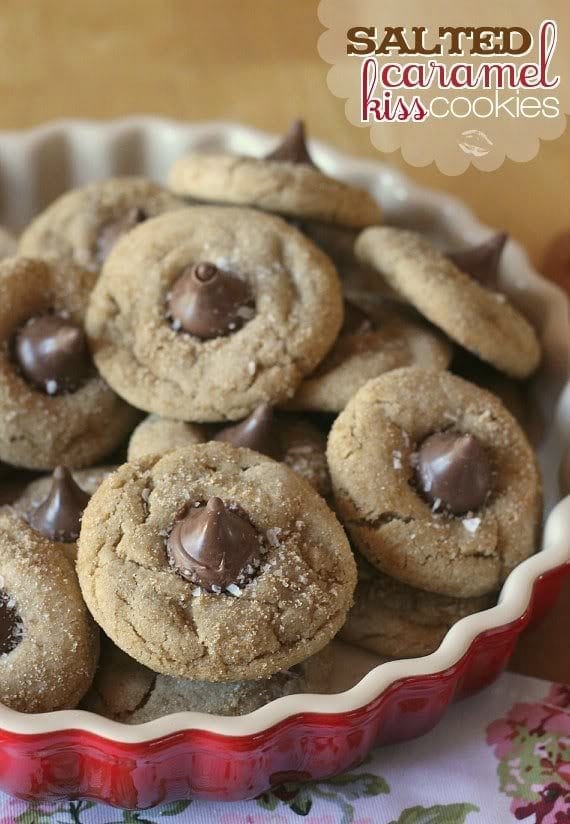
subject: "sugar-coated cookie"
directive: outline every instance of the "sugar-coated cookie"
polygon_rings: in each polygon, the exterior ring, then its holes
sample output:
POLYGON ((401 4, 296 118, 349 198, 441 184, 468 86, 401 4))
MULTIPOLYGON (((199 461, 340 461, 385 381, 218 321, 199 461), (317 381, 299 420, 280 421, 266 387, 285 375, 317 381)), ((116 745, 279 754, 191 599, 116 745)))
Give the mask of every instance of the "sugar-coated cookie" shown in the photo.
POLYGON ((387 303, 373 308, 369 306, 363 308, 348 299, 345 303, 345 321, 335 345, 316 370, 303 381, 294 397, 287 404, 287 408, 311 411, 340 412, 360 387, 370 379, 396 368, 413 365, 436 369, 445 369, 449 364, 451 357, 451 347, 442 337, 392 303, 387 303))
POLYGON ((281 144, 267 156, 260 158, 221 153, 192 152, 178 159, 170 170, 168 181, 173 191, 180 196, 190 196, 202 201, 253 207, 295 218, 321 221, 348 227, 360 228, 381 222, 381 208, 366 190, 328 176, 315 166, 306 147, 303 122, 295 121, 281 144))
POLYGON ((299 232, 280 219, 251 210, 205 207, 192 207, 147 221, 123 237, 110 255, 91 298, 86 324, 97 368, 115 390, 136 407, 166 417, 197 422, 238 420, 250 414, 261 402, 279 402, 291 396, 305 375, 314 369, 333 344, 342 323, 343 306, 338 275, 327 257, 299 232))
POLYGON ((87 300, 95 275, 73 266, 24 258, 10 258, 0 263, 0 460, 24 468, 46 470, 61 463, 76 467, 92 464, 109 454, 124 438, 137 420, 138 414, 117 396, 97 373, 90 354, 83 326, 87 300))
POLYGON ((279 697, 299 693, 326 692, 333 662, 329 646, 290 669, 281 671, 266 679, 231 682, 194 681, 156 674, 131 658, 107 640, 103 645, 99 667, 92 687, 82 703, 82 707, 115 720, 131 724, 143 723, 175 713, 190 711, 232 716, 247 714, 279 697))
POLYGON ((355 562, 343 530, 323 499, 291 469, 253 451, 212 441, 125 464, 103 482, 84 511, 78 547, 77 569, 85 601, 100 626, 121 649, 155 672, 196 680, 233 681, 266 677, 297 664, 324 647, 344 622, 356 581, 355 562))
POLYGON ((426 655, 436 650, 451 626, 465 616, 489 608, 496 600, 496 595, 492 593, 474 598, 454 598, 420 590, 409 586, 380 572, 362 559, 357 561, 358 571, 358 582, 355 594, 355 602, 339 635, 341 640, 387 658, 402 658, 426 655))
POLYGON ((298 416, 287 414, 275 415, 271 406, 263 403, 241 422, 227 426, 205 427, 152 415, 145 419, 134 431, 129 443, 128 460, 134 460, 149 454, 162 454, 176 448, 210 440, 218 440, 249 448, 285 463, 304 478, 325 498, 330 494, 330 482, 325 452, 326 448, 326 439, 315 426, 298 416))
POLYGON ((99 646, 98 632, 83 601, 73 567, 58 544, 44 537, 28 526, 18 513, 7 507, 0 509, 0 701, 12 708, 24 712, 42 712, 75 707, 90 686, 96 668, 99 646))
POLYGON ((80 188, 72 189, 62 195, 32 221, 20 238, 19 251, 24 256, 53 259, 74 264, 97 274, 114 245, 121 236, 146 220, 170 210, 180 209, 185 203, 160 185, 142 177, 118 177, 92 183, 80 188))
POLYGON ((536 550, 542 507, 541 482, 534 453, 520 427, 495 396, 451 374, 410 367, 390 372, 366 384, 354 397, 334 423, 329 437, 327 453, 337 511, 357 549, 379 570, 411 586, 454 597, 474 597, 497 590, 512 569, 536 550))
POLYGON ((537 367, 541 356, 540 345, 533 327, 508 300, 505 295, 484 287, 475 279, 459 269, 451 259, 440 252, 422 235, 410 231, 387 227, 373 227, 361 233, 356 244, 356 253, 363 262, 375 267, 384 280, 428 319, 469 351, 511 376, 518 378, 528 377, 537 367))

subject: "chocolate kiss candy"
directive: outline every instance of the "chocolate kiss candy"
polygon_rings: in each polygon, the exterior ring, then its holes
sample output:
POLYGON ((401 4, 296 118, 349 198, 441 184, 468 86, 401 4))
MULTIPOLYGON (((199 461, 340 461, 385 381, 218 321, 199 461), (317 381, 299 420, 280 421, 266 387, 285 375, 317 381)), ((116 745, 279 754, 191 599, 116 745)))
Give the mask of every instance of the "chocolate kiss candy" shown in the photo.
POLYGON ((85 335, 82 329, 68 319, 55 315, 45 315, 30 319, 16 334, 14 345, 14 353, 16 361, 24 377, 33 385, 51 395, 76 391, 88 377, 92 368, 91 360, 85 335))
POLYGON ((207 589, 222 590, 232 584, 245 582, 244 571, 249 564, 256 565, 259 559, 260 545, 258 532, 243 515, 229 509, 219 497, 211 497, 206 506, 191 507, 183 519, 176 523, 167 541, 167 551, 171 564, 183 578, 207 589))
POLYGON ((168 299, 168 309, 173 322, 173 326, 201 339, 209 339, 227 335, 238 330, 253 314, 254 301, 250 287, 245 281, 233 274, 220 269, 212 263, 201 262, 185 270, 175 283, 168 299))
POLYGON ((125 234, 139 224, 148 219, 146 212, 141 207, 136 207, 131 209, 118 218, 107 223, 102 226, 96 241, 96 248, 95 255, 98 263, 102 265, 116 243, 123 234, 125 234))
POLYGON ((475 436, 468 434, 463 435, 450 432, 438 432, 428 437, 422 444, 418 452, 416 470, 419 486, 427 500, 438 508, 445 508, 457 515, 477 510, 484 504, 491 487, 492 475, 490 460, 484 448, 475 436))
POLYGON ((350 301, 345 300, 344 305, 344 320, 340 335, 344 335, 363 334, 371 331, 373 326, 371 318, 362 310, 350 301))
POLYGON ((308 151, 306 143, 304 122, 298 119, 293 121, 288 131, 283 140, 275 150, 265 156, 265 160, 281 161, 296 164, 303 164, 312 166, 316 168, 314 163, 308 151))
POLYGON ((38 532, 52 540, 67 543, 75 541, 79 537, 81 518, 84 510, 91 497, 78 486, 67 467, 59 466, 53 472, 51 488, 46 499, 29 514, 28 519, 30 526, 38 532))
POLYGON ((492 289, 497 289, 499 264, 504 247, 508 237, 506 233, 501 233, 478 245, 454 252, 447 253, 447 257, 461 270, 486 287, 492 289))
POLYGON ((17 612, 15 606, 6 592, 0 589, 0 656, 10 653, 19 644, 22 639, 22 634, 20 630, 20 620, 17 612))
POLYGON ((227 442, 237 447, 246 447, 273 458, 277 458, 281 451, 278 436, 275 430, 273 410, 270 404, 265 403, 258 406, 252 414, 239 423, 222 429, 215 436, 214 440, 227 442))

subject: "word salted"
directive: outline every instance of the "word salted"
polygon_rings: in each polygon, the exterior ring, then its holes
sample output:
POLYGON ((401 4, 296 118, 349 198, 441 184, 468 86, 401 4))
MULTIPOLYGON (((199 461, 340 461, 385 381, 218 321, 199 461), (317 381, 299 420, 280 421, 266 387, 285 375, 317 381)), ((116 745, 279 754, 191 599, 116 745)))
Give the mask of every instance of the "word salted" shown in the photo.
POLYGON ((347 54, 364 56, 371 55, 441 55, 445 53, 451 55, 486 55, 490 54, 503 55, 523 55, 531 49, 533 42, 532 34, 526 29, 521 27, 438 27, 438 41, 428 46, 428 28, 421 26, 414 26, 408 31, 402 26, 384 28, 383 36, 379 40, 377 26, 349 28, 347 32, 347 54), (468 42, 470 47, 466 48, 468 42))

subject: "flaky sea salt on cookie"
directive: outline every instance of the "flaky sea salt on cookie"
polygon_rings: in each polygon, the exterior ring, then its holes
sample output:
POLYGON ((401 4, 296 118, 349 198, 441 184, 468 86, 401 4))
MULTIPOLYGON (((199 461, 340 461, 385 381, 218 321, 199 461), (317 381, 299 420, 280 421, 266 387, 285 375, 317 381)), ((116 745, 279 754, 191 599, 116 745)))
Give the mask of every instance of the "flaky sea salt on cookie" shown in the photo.
POLYGON ((90 686, 95 671, 99 648, 98 632, 84 604, 72 565, 61 550, 61 545, 48 539, 32 528, 12 509, 5 507, 0 512, 0 701, 13 709, 23 712, 43 712, 75 707, 90 686))
POLYGON ((141 177, 120 177, 97 182, 66 192, 34 219, 21 236, 19 248, 20 254, 31 257, 50 258, 75 264, 97 274, 114 245, 121 236, 148 219, 168 211, 181 208, 185 203, 158 184, 141 177))
POLYGON ((356 243, 356 253, 362 262, 374 266, 385 281, 429 320, 444 331, 455 341, 471 352, 512 377, 526 378, 537 368, 541 356, 540 345, 533 327, 510 303, 505 295, 484 287, 475 279, 459 269, 451 259, 440 252, 424 237, 411 231, 387 227, 372 227, 362 232, 356 243))
POLYGON ((111 254, 91 296, 87 319, 90 343, 98 369, 114 389, 137 408, 169 418, 198 422, 241 420, 262 403, 275 403, 292 396, 303 377, 314 369, 331 347, 342 324, 343 308, 339 278, 329 258, 299 232, 281 219, 252 210, 206 207, 192 207, 149 220, 121 239, 111 254))
POLYGON ((282 143, 267 156, 260 158, 218 153, 190 153, 178 159, 171 169, 168 177, 169 185, 176 194, 195 198, 202 201, 253 207, 299 219, 319 221, 347 227, 360 228, 381 222, 381 209, 370 194, 365 190, 330 177, 316 167, 307 149, 302 121, 295 121, 282 143))
POLYGON ((354 397, 332 425, 327 451, 336 509, 358 550, 379 570, 411 586, 453 597, 475 597, 498 589, 512 569, 537 549, 542 507, 541 483, 535 455, 518 423, 495 396, 451 374, 412 367, 395 370, 367 383, 354 397))
POLYGON ((107 635, 125 652, 157 673, 196 680, 229 681, 265 678, 297 664, 324 647, 344 622, 356 581, 355 563, 343 529, 321 497, 289 468, 251 450, 212 441, 126 464, 106 479, 92 497, 84 513, 79 544, 77 569, 86 604, 107 635))

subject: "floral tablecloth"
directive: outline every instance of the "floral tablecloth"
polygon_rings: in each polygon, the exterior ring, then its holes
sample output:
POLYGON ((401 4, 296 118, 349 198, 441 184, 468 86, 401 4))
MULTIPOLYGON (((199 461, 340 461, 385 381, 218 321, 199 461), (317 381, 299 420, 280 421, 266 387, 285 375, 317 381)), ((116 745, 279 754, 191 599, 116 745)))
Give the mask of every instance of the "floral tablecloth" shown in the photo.
POLYGON ((118 810, 88 800, 38 805, 29 804, 0 795, 0 824, 114 824, 120 822, 162 822, 166 824, 290 824, 304 819, 308 824, 508 824, 519 820, 525 824, 570 824, 570 687, 508 673, 484 693, 455 705, 435 731, 415 741, 376 750, 360 768, 332 780, 301 785, 286 785, 249 802, 226 804, 179 802, 140 813, 118 810))

